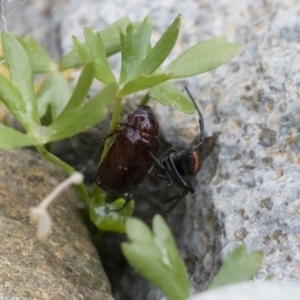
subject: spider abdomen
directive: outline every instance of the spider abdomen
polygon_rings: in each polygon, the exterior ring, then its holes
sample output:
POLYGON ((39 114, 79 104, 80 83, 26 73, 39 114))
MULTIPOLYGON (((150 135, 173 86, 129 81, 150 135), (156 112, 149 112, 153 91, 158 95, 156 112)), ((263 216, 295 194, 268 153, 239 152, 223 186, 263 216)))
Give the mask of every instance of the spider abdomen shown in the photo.
POLYGON ((179 152, 177 156, 174 159, 174 163, 177 169, 179 174, 183 176, 191 175, 197 172, 199 169, 201 165, 200 157, 196 151, 192 149, 188 149, 187 151, 179 152))

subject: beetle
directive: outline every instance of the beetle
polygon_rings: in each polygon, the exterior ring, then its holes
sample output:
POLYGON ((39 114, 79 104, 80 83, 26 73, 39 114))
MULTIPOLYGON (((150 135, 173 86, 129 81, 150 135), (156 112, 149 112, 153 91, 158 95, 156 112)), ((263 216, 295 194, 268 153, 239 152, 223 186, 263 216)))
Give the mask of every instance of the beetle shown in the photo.
POLYGON ((126 123, 121 123, 116 131, 106 136, 103 140, 108 138, 114 136, 114 141, 108 152, 99 167, 95 179, 95 183, 106 191, 118 193, 127 194, 124 208, 131 198, 133 193, 141 183, 153 164, 155 156, 159 148, 159 125, 156 117, 151 108, 147 106, 141 106, 129 116, 126 123))

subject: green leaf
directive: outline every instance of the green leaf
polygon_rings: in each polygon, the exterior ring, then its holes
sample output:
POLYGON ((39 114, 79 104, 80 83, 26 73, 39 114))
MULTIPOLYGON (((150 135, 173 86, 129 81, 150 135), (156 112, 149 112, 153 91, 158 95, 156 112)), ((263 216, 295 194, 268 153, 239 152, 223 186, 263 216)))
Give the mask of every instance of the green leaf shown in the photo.
POLYGON ((32 120, 30 117, 30 115, 26 109, 26 106, 21 94, 15 85, 10 81, 0 72, 0 98, 6 106, 14 116, 23 126, 27 131, 32 125, 32 120))
POLYGON ((182 300, 188 298, 189 294, 189 281, 187 271, 178 251, 171 233, 161 216, 155 215, 153 222, 153 233, 139 220, 131 218, 126 222, 126 232, 129 239, 129 243, 123 243, 122 248, 123 253, 131 266, 136 269, 139 273, 163 292, 170 300, 182 300))
POLYGON ((177 109, 186 113, 195 113, 196 109, 192 101, 180 90, 171 82, 167 81, 169 82, 164 82, 156 86, 155 86, 149 90, 149 96, 153 99, 164 105, 169 106, 173 104, 177 109))
POLYGON ((120 91, 119 90, 118 96, 122 97, 129 94, 150 88, 160 83, 170 79, 172 76, 172 74, 153 74, 151 75, 138 75, 137 77, 130 81, 126 83, 120 91))
POLYGON ((120 78, 120 83, 122 84, 136 77, 138 69, 142 62, 144 58, 150 42, 151 32, 152 28, 152 24, 150 18, 146 17, 142 23, 136 28, 134 28, 133 24, 128 25, 126 32, 126 34, 121 33, 121 46, 122 62, 120 78))
POLYGON ((54 72, 49 74, 45 79, 37 92, 37 101, 39 113, 40 117, 43 117, 46 113, 48 106, 50 106, 52 120, 56 119, 57 117, 66 106, 72 94, 72 90, 70 86, 68 81, 62 73, 58 72, 54 72))
MULTIPOLYGON (((61 72, 68 69, 72 68, 76 68, 81 66, 83 64, 76 50, 77 49, 74 49, 63 57, 59 64, 59 69, 61 72)), ((87 48, 87 45, 86 46, 87 48)))
POLYGON ((55 120, 60 114, 65 114, 59 118, 68 118, 69 113, 70 114, 82 104, 86 97, 92 84, 94 77, 94 73, 93 64, 87 64, 83 69, 80 75, 73 94, 68 82, 62 74, 57 72, 49 75, 46 79, 37 93, 39 109, 40 115, 43 116, 46 112, 47 108, 50 103, 51 106, 52 120, 55 120))
POLYGON ((114 23, 112 24, 108 27, 100 32, 101 37, 105 48, 106 54, 108 56, 109 56, 120 51, 121 48, 120 35, 121 32, 125 32, 127 27, 130 23, 129 17, 125 16, 114 23))
POLYGON ((93 61, 91 60, 93 59, 88 46, 89 45, 81 43, 76 37, 72 37, 73 44, 76 52, 77 52, 78 56, 83 64, 87 64, 93 61))
POLYGON ((154 237, 149 227, 144 223, 140 220, 135 218, 130 218, 132 219, 128 219, 126 226, 126 231, 129 242, 136 243, 144 243, 146 244, 153 241, 154 237))
POLYGON ((66 117, 79 107, 84 101, 89 91, 93 81, 94 77, 94 68, 92 63, 90 63, 85 66, 82 71, 79 78, 75 88, 69 101, 62 113, 63 114, 65 115, 59 117, 63 118, 66 117))
POLYGON ((116 84, 110 84, 104 88, 101 92, 97 94, 93 97, 86 103, 84 103, 80 106, 67 114, 63 111, 53 123, 44 129, 43 135, 45 142, 49 142, 66 138, 72 136, 81 132, 93 126, 99 122, 104 119, 108 112, 107 107, 116 97, 117 89, 118 88, 116 84))
MULTIPOLYGON (((103 42, 107 56, 109 56, 120 51, 120 32, 126 31, 126 28, 130 22, 128 17, 123 17, 102 31, 100 32, 103 42)), ((72 68, 78 67, 83 64, 76 50, 72 50, 72 51, 65 55, 61 61, 59 67, 61 71, 72 68)), ((87 47, 84 43, 83 45, 87 47)))
MULTIPOLYGON (((23 119, 21 123, 27 126, 26 130, 35 131, 40 124, 39 116, 37 107, 36 98, 34 91, 33 80, 33 76, 30 65, 28 57, 24 49, 17 39, 7 32, 2 32, 2 43, 6 61, 9 69, 12 81, 17 87, 20 93, 23 100, 19 101, 18 106, 22 109, 23 113, 23 119)), ((17 113, 12 111, 15 115, 17 113)))
POLYGON ((128 204, 129 207, 125 207, 125 208, 117 212, 106 212, 109 210, 113 210, 121 208, 124 205, 125 199, 120 198, 109 204, 106 203, 104 193, 103 195, 92 200, 89 211, 90 211, 90 218, 95 225, 96 225, 98 229, 105 231, 111 231, 115 232, 124 233, 125 231, 125 222, 126 218, 132 215, 134 206, 133 205, 133 199, 128 204))
POLYGON ((28 56, 29 60, 33 73, 41 73, 52 72, 56 70, 57 69, 55 61, 51 58, 45 50, 30 36, 26 34, 20 37, 18 37, 18 40, 21 44, 26 52, 28 56))
POLYGON ((40 144, 38 143, 40 142, 27 135, 21 133, 13 129, 0 124, 0 149, 3 150, 11 150, 22 147, 27 146, 31 146, 40 144))
POLYGON ((105 48, 104 47, 103 42, 99 33, 93 33, 90 29, 86 28, 85 27, 85 32, 84 30, 86 42, 92 54, 95 64, 95 77, 100 81, 106 85, 113 82, 116 82, 115 78, 109 66, 106 56, 105 48))
POLYGON ((187 50, 180 55, 167 67, 166 72, 173 73, 173 78, 179 78, 188 77, 203 73, 214 69, 223 64, 235 56, 240 49, 240 45, 233 43, 228 43, 222 38, 217 38, 205 41, 204 41, 197 44, 187 50))
POLYGON ((246 249, 244 245, 243 245, 236 248, 229 256, 225 261, 217 274, 208 288, 211 289, 229 284, 236 283, 244 281, 249 280, 258 273, 261 267, 264 255, 262 251, 254 251, 250 253, 246 253, 246 249))
POLYGON ((159 67, 168 56, 173 48, 177 40, 180 28, 181 19, 180 15, 179 15, 161 37, 154 47, 153 47, 144 60, 143 60, 138 72, 141 74, 147 74, 145 75, 152 74, 159 67))

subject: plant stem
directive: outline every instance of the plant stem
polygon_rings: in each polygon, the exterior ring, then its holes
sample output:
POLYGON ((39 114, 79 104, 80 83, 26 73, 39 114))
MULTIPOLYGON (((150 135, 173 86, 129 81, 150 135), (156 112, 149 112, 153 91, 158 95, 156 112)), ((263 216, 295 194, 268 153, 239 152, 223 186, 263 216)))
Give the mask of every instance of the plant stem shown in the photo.
MULTIPOLYGON (((59 167, 69 176, 75 172, 75 169, 54 155, 47 151, 45 147, 42 145, 38 145, 36 148, 41 155, 50 162, 59 167)), ((81 183, 73 186, 75 187, 75 188, 78 193, 81 200, 85 205, 88 209, 90 201, 90 198, 85 185, 83 184, 85 183, 81 183)))
POLYGON ((149 93, 146 93, 144 97, 140 103, 140 106, 145 105, 146 105, 150 98, 149 95, 149 93))
MULTIPOLYGON (((122 102, 122 98, 118 97, 117 97, 115 101, 115 104, 112 119, 110 125, 109 134, 113 133, 117 128, 119 125, 121 117, 122 102)), ((107 154, 110 148, 112 143, 112 139, 111 138, 107 138, 105 142, 104 148, 102 154, 101 153, 100 163, 101 165, 101 163, 107 154)), ((100 188, 94 183, 93 186, 92 191, 91 193, 92 197, 99 191, 96 189, 100 188)))
MULTIPOLYGON (((119 125, 121 117, 121 113, 122 105, 121 107, 122 102, 122 98, 118 97, 117 97, 115 101, 115 104, 112 119, 110 125, 109 133, 111 134, 112 133, 116 130, 119 125)), ((112 139, 111 138, 107 138, 109 139, 106 139, 104 147, 100 160, 100 165, 102 161, 107 154, 108 151, 112 143, 112 139)))

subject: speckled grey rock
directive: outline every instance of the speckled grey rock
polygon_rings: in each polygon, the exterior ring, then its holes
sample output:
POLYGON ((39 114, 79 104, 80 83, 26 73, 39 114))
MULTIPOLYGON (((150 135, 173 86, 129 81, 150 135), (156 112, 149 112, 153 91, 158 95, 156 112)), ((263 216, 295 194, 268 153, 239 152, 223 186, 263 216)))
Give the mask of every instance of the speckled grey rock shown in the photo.
POLYGON ((58 60, 61 55, 60 38, 59 40, 60 23, 64 16, 64 12, 68 3, 71 1, 67 0, 59 0, 49 1, 45 0, 23 1, 8 1, 4 0, 3 3, 4 13, 1 5, 0 12, 2 17, 0 23, 0 29, 2 32, 5 28, 10 32, 16 35, 29 34, 35 38, 51 55, 54 59, 58 60))
MULTIPOLYGON (((193 292, 204 289, 213 277, 221 262, 236 245, 244 243, 249 250, 262 249, 266 255, 259 279, 271 274, 276 279, 299 281, 299 211, 300 207, 299 166, 300 141, 298 121, 300 117, 299 94, 299 16, 300 4, 297 0, 279 1, 239 1, 231 2, 219 0, 213 2, 193 0, 183 3, 179 1, 91 1, 74 1, 69 1, 57 31, 57 37, 62 53, 71 49, 71 35, 82 37, 82 27, 87 26, 100 30, 108 24, 125 15, 129 15, 133 21, 139 21, 147 14, 151 16, 155 31, 153 39, 157 40, 159 36, 178 14, 182 13, 182 28, 178 43, 171 56, 172 57, 196 42, 223 35, 228 41, 241 43, 243 49, 232 61, 214 71, 180 82, 181 86, 186 83, 198 102, 204 115, 207 136, 216 138, 215 146, 209 156, 205 155, 203 165, 198 174, 192 178, 197 192, 185 198, 185 203, 180 204, 168 219, 188 268, 193 292)), ((152 104, 159 117, 162 137, 171 144, 181 149, 187 147, 198 134, 197 116, 185 116, 170 108, 152 104)), ((124 277, 124 290, 134 299, 159 299, 157 292, 127 273, 124 277)), ((111 61, 118 68, 117 58, 111 61)))
POLYGON ((62 172, 41 158, 39 154, 29 150, 19 150, 10 152, 0 152, 0 188, 1 192, 0 203, 0 266, 0 299, 7 299, 92 299, 98 299, 109 300, 113 299, 108 281, 104 273, 96 251, 90 240, 89 234, 79 212, 78 200, 74 191, 70 189, 57 198, 49 210, 54 225, 52 233, 46 240, 40 241, 36 239, 36 225, 29 222, 29 208, 35 206, 58 184, 64 179, 62 172))
MULTIPOLYGON (((186 217, 182 226, 198 222, 199 218, 198 212, 206 201, 212 201, 215 213, 219 216, 224 232, 222 238, 220 252, 223 258, 238 244, 244 243, 249 250, 262 249, 265 253, 265 259, 259 279, 272 274, 274 279, 300 280, 298 245, 300 241, 298 231, 300 224, 297 217, 300 208, 299 193, 299 142, 298 123, 300 108, 298 101, 298 91, 299 79, 297 66, 299 65, 298 46, 298 29, 300 25, 297 13, 300 8, 298 1, 290 1, 286 4, 275 1, 253 5, 246 1, 238 5, 227 5, 219 1, 212 6, 213 11, 206 10, 208 14, 214 14, 217 23, 211 27, 213 36, 218 25, 222 23, 223 33, 230 40, 234 35, 234 40, 242 44, 243 48, 241 52, 234 60, 213 72, 199 77, 199 93, 205 117, 207 133, 219 132, 216 150, 218 160, 216 172, 209 185, 204 188, 201 183, 201 176, 206 171, 205 166, 196 177, 198 197, 196 201, 189 202, 186 217)), ((185 249, 196 249, 198 231, 193 231, 185 241, 185 245, 192 244, 185 249)))
POLYGON ((222 300, 226 299, 237 300, 271 300, 294 299, 300 297, 300 286, 294 283, 285 281, 264 281, 258 282, 249 282, 241 283, 234 285, 230 285, 198 294, 190 298, 189 300, 222 300))

